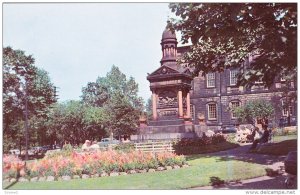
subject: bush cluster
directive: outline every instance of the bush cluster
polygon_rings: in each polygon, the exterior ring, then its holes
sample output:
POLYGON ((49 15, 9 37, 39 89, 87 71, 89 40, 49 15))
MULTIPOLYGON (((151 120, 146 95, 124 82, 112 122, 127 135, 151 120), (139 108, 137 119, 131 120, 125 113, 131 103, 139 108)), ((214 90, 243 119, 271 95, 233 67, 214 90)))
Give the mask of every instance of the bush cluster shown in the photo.
POLYGON ((192 139, 184 138, 179 141, 173 143, 173 146, 176 154, 182 154, 186 155, 191 154, 196 154, 201 152, 199 151, 203 151, 206 148, 210 148, 220 143, 222 143, 226 142, 226 137, 222 134, 214 134, 214 135, 209 137, 205 136, 204 136, 197 138, 192 139))
POLYGON ((134 144, 132 143, 123 143, 119 144, 113 148, 116 150, 127 152, 131 152, 129 151, 134 150, 134 144))
POLYGON ((295 127, 286 127, 284 128, 274 128, 272 132, 274 136, 275 135, 279 136, 290 135, 296 135, 297 133, 297 128, 295 127))

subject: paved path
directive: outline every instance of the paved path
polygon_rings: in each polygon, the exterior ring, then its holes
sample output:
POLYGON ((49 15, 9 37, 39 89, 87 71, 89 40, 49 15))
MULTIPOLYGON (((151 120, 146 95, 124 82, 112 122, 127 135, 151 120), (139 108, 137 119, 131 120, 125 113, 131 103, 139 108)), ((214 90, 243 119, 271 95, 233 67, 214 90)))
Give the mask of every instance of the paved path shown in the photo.
POLYGON ((285 189, 284 182, 287 176, 284 172, 284 162, 285 156, 277 156, 258 154, 248 152, 251 144, 245 144, 237 148, 225 151, 207 154, 207 156, 218 156, 225 159, 233 159, 240 160, 248 162, 251 162, 264 165, 271 169, 280 173, 279 175, 271 177, 269 176, 265 176, 241 181, 237 182, 230 182, 220 186, 208 186, 192 188, 193 189, 285 189))
MULTIPOLYGON (((239 182, 232 182, 219 186, 208 186, 192 188, 193 189, 199 190, 220 189, 286 189, 284 182, 285 182, 286 176, 285 174, 276 177, 272 177, 266 176, 256 178, 245 180, 243 180, 239 182)), ((293 188, 296 189, 298 188, 293 188)))

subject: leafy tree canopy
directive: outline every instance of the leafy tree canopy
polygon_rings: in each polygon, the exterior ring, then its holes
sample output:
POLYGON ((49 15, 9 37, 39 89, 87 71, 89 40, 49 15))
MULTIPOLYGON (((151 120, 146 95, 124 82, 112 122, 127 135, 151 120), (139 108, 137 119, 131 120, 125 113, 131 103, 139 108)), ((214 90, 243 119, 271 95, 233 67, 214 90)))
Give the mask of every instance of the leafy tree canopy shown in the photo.
POLYGON ((56 104, 51 111, 49 116, 50 118, 48 124, 48 136, 52 138, 53 137, 58 143, 62 144, 66 141, 71 143, 81 145, 86 139, 93 140, 99 140, 105 136, 106 132, 104 126, 108 119, 107 119, 103 108, 95 107, 88 106, 79 101, 72 100, 56 104))
POLYGON ((105 119, 106 122, 103 124, 108 134, 112 133, 116 136, 123 135, 127 134, 128 135, 135 133, 139 117, 144 108, 143 105, 143 99, 138 96, 138 85, 135 81, 133 77, 126 78, 126 75, 121 72, 118 67, 112 66, 111 71, 107 73, 106 77, 99 77, 95 82, 91 82, 85 87, 82 90, 83 95, 81 96, 83 104, 93 107, 103 108, 105 119))
POLYGON ((297 58, 297 3, 171 3, 169 7, 176 17, 172 18, 168 26, 172 30, 180 31, 182 36, 182 43, 192 42, 191 51, 185 54, 181 59, 181 63, 185 63, 194 68, 194 74, 198 75, 201 70, 205 74, 208 72, 221 72, 228 68, 240 68, 241 72, 238 78, 238 85, 251 86, 256 81, 260 80, 264 82, 266 86, 270 86, 278 76, 283 77, 289 77, 295 79, 297 74, 296 62, 297 58), (242 65, 247 64, 247 66, 242 65))
POLYGON ((274 109, 273 105, 269 102, 265 100, 261 99, 257 99, 259 100, 248 101, 245 105, 241 107, 237 107, 233 110, 236 114, 241 122, 245 122, 253 124, 258 120, 262 120, 267 121, 274 113, 274 109))
POLYGON ((3 48, 3 95, 4 115, 9 117, 13 114, 14 118, 22 116, 22 112, 24 111, 24 101, 25 95, 27 95, 28 105, 28 109, 30 113, 35 114, 41 115, 45 115, 45 112, 49 106, 57 101, 55 94, 55 88, 51 81, 49 76, 47 72, 34 66, 34 60, 32 56, 26 56, 24 51, 18 50, 14 50, 9 47, 5 47, 7 48, 3 48))
POLYGON ((112 66, 111 71, 107 73, 106 77, 100 77, 94 82, 89 82, 86 87, 83 87, 82 92, 83 93, 81 97, 83 102, 90 105, 100 107, 104 106, 105 103, 109 102, 115 94, 123 94, 124 98, 128 100, 133 107, 137 109, 142 109, 143 105, 143 99, 140 97, 138 97, 138 85, 135 81, 133 77, 126 78, 126 75, 121 72, 118 67, 112 66))
POLYGON ((3 111, 3 133, 5 138, 4 140, 4 149, 6 150, 12 147, 12 146, 21 148, 21 145, 24 145, 24 123, 25 101, 27 98, 28 108, 29 124, 30 140, 36 140, 40 139, 36 135, 44 124, 42 121, 46 120, 50 108, 57 100, 55 93, 55 88, 50 79, 49 75, 45 70, 38 68, 34 65, 34 58, 30 55, 26 55, 24 51, 20 50, 15 50, 10 47, 4 47, 3 50, 3 111))
POLYGON ((151 118, 153 114, 152 107, 152 98, 148 98, 146 105, 146 111, 148 120, 149 119, 151 118))

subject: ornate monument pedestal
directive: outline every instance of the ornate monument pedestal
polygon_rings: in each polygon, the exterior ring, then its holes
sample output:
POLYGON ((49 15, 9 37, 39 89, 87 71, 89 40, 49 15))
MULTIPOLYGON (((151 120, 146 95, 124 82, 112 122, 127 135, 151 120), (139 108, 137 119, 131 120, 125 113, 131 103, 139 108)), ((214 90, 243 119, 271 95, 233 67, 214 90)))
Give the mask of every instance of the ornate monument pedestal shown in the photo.
POLYGON ((153 114, 152 119, 148 122, 148 126, 141 125, 138 135, 132 136, 131 139, 175 139, 187 137, 191 138, 195 136, 195 129, 193 123, 191 122, 190 105, 190 92, 192 79, 190 69, 179 66, 176 61, 177 53, 177 42, 176 35, 168 30, 164 30, 161 43, 163 56, 161 62, 161 67, 160 67, 152 73, 147 76, 147 80, 149 80, 152 93, 152 110, 153 114))

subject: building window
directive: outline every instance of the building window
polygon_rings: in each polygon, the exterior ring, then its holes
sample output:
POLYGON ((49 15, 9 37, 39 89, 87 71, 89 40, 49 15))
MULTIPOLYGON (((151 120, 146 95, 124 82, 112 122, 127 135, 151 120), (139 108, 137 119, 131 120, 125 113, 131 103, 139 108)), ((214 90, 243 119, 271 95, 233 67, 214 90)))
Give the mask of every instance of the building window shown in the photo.
POLYGON ((217 118, 217 108, 216 103, 209 103, 207 106, 208 120, 216 120, 217 118))
POLYGON ((283 100, 281 101, 282 107, 282 115, 286 117, 288 117, 289 114, 291 117, 292 113, 292 106, 288 106, 287 108, 285 100, 283 100))
POLYGON ((206 74, 207 84, 207 88, 211 88, 215 87, 215 73, 208 73, 206 74))
POLYGON ((240 107, 240 102, 238 101, 233 101, 229 104, 232 104, 230 105, 232 114, 232 119, 236 119, 237 117, 236 113, 234 112, 233 112, 235 108, 240 107))
POLYGON ((237 70, 230 70, 230 85, 232 86, 237 84, 237 77, 239 73, 239 71, 237 70))

